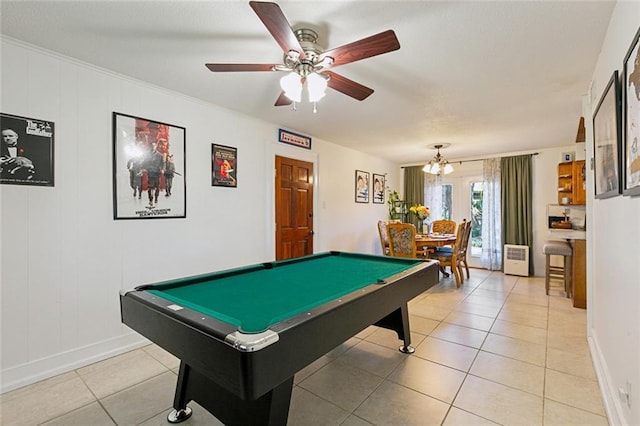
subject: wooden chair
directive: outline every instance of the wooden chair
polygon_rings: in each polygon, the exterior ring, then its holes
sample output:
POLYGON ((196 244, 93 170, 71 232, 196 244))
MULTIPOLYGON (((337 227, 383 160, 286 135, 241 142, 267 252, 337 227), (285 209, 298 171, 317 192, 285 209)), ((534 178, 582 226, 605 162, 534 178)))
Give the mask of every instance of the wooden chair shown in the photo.
POLYGON ((439 219, 441 220, 436 220, 431 223, 431 233, 452 234, 456 233, 456 222, 452 220, 439 219))
POLYGON ((464 234, 468 226, 466 221, 458 225, 456 236, 456 240, 452 252, 441 251, 443 250, 437 251, 431 257, 439 261, 441 268, 449 266, 453 273, 456 281, 456 287, 459 288, 464 279, 461 268, 459 265, 459 257, 464 238, 464 234))
POLYGON ((417 254, 415 241, 416 233, 415 225, 406 223, 390 223, 386 225, 389 244, 389 255, 392 256, 399 257, 416 258, 417 254))
MULTIPOLYGON (((456 222, 452 220, 441 219, 432 222, 431 227, 431 233, 448 234, 456 234, 456 222)), ((439 247, 436 251, 443 251, 449 253, 453 250, 452 246, 448 245, 448 246, 439 247)), ((440 268, 444 272, 444 268, 440 268)), ((445 277, 449 275, 445 273, 445 277)))
POLYGON ((464 280, 462 267, 464 266, 467 274, 467 279, 470 278, 470 273, 467 261, 467 252, 472 225, 471 221, 467 222, 463 222, 466 223, 464 232, 463 239, 461 243, 457 258, 457 265, 460 275, 464 280))
POLYGON ((389 255, 389 244, 386 226, 387 225, 385 221, 379 219, 378 224, 377 223, 382 253, 384 255, 389 255))

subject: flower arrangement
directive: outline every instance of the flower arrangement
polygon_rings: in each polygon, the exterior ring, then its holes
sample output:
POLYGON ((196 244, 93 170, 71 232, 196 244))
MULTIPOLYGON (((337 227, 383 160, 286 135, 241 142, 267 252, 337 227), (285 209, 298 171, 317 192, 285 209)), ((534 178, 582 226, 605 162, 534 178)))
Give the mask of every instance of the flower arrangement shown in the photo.
POLYGON ((430 214, 430 210, 429 208, 419 204, 418 205, 412 206, 409 209, 410 212, 416 215, 419 220, 422 221, 427 218, 428 218, 430 214))

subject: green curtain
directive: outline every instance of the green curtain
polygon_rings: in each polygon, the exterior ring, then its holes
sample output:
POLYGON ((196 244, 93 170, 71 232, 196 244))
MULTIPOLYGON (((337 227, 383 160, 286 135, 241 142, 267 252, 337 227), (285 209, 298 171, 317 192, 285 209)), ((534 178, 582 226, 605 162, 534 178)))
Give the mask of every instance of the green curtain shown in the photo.
MULTIPOLYGON (((423 166, 404 167, 404 198, 407 204, 407 208, 419 204, 424 205, 424 177, 423 166)), ((418 221, 414 214, 409 214, 408 219, 409 223, 412 223, 417 226, 418 221)))
MULTIPOLYGON (((532 164, 531 155, 521 155, 523 156, 505 157, 501 158, 502 236, 503 244, 527 245, 531 254, 533 243, 532 195, 532 164)), ((533 262, 533 256, 529 255, 529 274, 534 275, 533 262)))

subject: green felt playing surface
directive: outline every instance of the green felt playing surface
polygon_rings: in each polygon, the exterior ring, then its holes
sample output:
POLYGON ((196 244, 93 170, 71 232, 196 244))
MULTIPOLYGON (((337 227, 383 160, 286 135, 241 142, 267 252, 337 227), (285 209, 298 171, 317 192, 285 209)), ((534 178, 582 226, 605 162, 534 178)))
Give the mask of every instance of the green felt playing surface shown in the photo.
POLYGON ((274 268, 246 268, 224 273, 215 273, 191 283, 187 280, 181 284, 164 283, 149 291, 175 303, 237 326, 245 333, 256 333, 267 329, 270 325, 304 312, 367 286, 376 283, 419 264, 419 260, 340 253, 339 255, 314 255, 295 261, 274 262, 274 268))

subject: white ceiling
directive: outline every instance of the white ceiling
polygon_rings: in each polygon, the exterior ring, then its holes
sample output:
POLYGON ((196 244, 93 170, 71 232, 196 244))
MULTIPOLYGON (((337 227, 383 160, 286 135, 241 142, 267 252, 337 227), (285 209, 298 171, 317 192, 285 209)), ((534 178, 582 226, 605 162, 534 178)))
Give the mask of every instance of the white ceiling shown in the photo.
POLYGON ((2 1, 0 33, 144 81, 262 119, 277 125, 405 164, 429 160, 436 152, 426 147, 439 143, 451 143, 442 153, 450 160, 573 144, 583 102, 614 5, 613 1, 471 1, 278 1, 292 28, 307 27, 320 33, 319 43, 328 50, 393 28, 401 45, 400 50, 332 69, 376 91, 362 103, 330 89, 314 115, 306 102, 296 108, 272 106, 280 93, 278 72, 211 73, 204 63, 281 63, 283 53, 246 1, 2 1))

